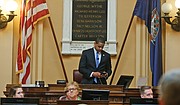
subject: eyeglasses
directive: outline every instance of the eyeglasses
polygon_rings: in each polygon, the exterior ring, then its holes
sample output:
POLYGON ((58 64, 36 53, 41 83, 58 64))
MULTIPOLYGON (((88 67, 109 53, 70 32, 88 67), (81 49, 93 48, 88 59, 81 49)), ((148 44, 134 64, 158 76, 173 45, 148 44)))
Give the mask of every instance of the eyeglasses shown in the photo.
POLYGON ((75 90, 77 90, 77 88, 68 88, 70 89, 66 90, 66 92, 71 92, 75 90))
POLYGON ((153 96, 153 93, 146 94, 145 92, 146 97, 147 96, 153 96))

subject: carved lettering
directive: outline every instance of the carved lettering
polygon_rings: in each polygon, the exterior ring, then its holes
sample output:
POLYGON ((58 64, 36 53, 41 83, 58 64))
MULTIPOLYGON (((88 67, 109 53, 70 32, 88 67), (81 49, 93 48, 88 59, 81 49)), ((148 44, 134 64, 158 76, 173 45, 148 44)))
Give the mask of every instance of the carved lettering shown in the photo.
POLYGON ((72 24, 73 22, 72 29, 72 40, 75 41, 94 41, 96 37, 104 37, 107 41, 107 0, 73 0, 73 17, 72 24))

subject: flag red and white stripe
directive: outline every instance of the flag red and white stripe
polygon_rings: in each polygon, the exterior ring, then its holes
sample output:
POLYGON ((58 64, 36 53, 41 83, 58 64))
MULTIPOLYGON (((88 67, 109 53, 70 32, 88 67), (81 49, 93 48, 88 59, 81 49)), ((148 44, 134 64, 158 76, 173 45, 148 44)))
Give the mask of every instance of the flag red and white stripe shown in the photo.
POLYGON ((31 56, 31 52, 32 34, 33 28, 36 23, 40 20, 44 19, 44 18, 49 16, 49 13, 47 5, 45 0, 22 0, 22 2, 20 14, 20 33, 18 45, 18 51, 16 67, 16 73, 19 74, 19 83, 26 84, 30 83, 30 68, 31 56))

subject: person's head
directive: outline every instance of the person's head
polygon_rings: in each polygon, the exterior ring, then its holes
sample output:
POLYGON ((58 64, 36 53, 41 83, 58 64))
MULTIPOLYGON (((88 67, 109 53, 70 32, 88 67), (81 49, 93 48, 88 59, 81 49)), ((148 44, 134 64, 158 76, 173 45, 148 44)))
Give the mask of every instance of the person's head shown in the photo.
POLYGON ((176 70, 171 70, 161 77, 159 84, 159 101, 160 105, 180 105, 180 69, 174 69, 176 70))
POLYGON ((103 50, 105 43, 105 39, 100 37, 99 37, 95 40, 94 44, 94 48, 95 48, 97 52, 101 52, 103 50))
POLYGON ((65 92, 68 99, 71 100, 77 100, 79 92, 79 88, 80 90, 78 83, 74 81, 73 82, 67 83, 65 88, 65 92))
POLYGON ((19 98, 23 98, 24 97, 23 88, 22 90, 21 86, 15 86, 11 88, 9 93, 8 97, 19 98))
POLYGON ((153 98, 153 92, 151 86, 141 86, 140 88, 140 92, 141 98, 153 98))

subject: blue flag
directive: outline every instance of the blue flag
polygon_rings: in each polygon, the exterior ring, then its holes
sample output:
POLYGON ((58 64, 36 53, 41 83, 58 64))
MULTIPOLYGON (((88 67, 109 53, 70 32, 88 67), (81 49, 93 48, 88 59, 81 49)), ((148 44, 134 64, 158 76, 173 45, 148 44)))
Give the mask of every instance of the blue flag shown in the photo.
POLYGON ((153 86, 157 86, 158 84, 158 82, 162 74, 162 48, 161 31, 161 20, 160 15, 161 17, 160 10, 160 0, 137 0, 136 6, 135 6, 134 10, 133 15, 138 17, 145 21, 145 25, 147 26, 149 34, 150 34, 151 41, 150 44, 150 63, 152 74, 152 84, 153 86))

